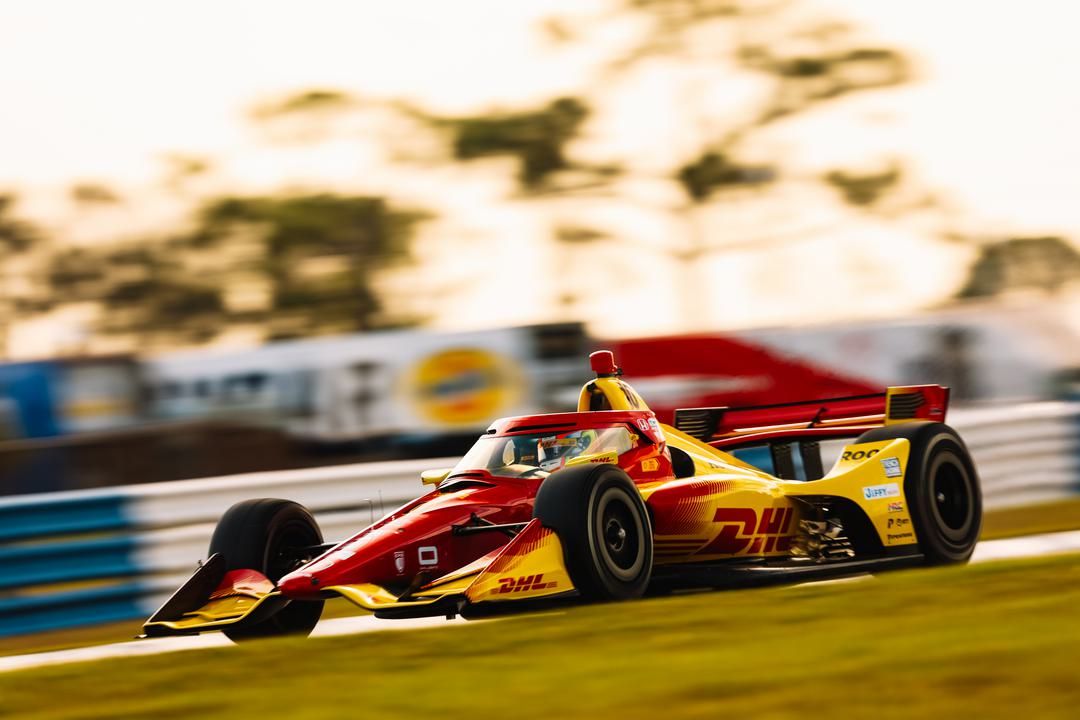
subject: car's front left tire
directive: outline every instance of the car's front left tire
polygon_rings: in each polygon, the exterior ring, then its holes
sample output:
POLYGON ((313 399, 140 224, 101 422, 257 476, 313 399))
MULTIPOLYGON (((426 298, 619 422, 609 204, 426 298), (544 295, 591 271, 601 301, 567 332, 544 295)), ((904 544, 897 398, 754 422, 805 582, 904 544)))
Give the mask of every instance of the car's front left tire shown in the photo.
MULTIPOLYGON (((253 569, 275 582, 298 566, 297 558, 304 549, 321 545, 323 538, 317 523, 309 511, 298 503, 279 499, 255 499, 239 502, 229 508, 219 521, 210 543, 208 556, 220 553, 225 559, 227 570, 253 569)), ((264 620, 253 623, 242 622, 223 631, 233 641, 281 635, 308 635, 320 619, 324 603, 319 601, 294 601, 264 620)))

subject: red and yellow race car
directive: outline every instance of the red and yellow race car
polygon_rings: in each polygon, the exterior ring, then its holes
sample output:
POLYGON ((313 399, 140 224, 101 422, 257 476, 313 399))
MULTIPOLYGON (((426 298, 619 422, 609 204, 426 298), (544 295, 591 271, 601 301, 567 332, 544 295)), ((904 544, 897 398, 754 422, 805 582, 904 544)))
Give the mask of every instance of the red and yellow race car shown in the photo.
POLYGON ((261 499, 237 503, 222 516, 210 542, 208 560, 143 626, 146 637, 221 630, 233 639, 312 631, 328 598, 343 597, 383 617, 479 615, 565 600, 610 601, 685 588, 749 586, 781 581, 831 577, 910 565, 966 562, 980 531, 982 508, 977 472, 961 437, 944 423, 949 391, 941 386, 897 387, 880 394, 749 408, 699 408, 676 411, 674 427, 660 424, 639 395, 623 380, 610 351, 590 356, 596 378, 584 384, 576 412, 506 418, 495 422, 453 469, 424 472, 422 481, 433 489, 341 543, 325 544, 314 518, 302 506, 285 500, 261 499), (737 458, 735 452, 748 447, 766 451, 773 467, 769 473, 737 458), (833 467, 824 472, 820 442, 850 438, 833 467))

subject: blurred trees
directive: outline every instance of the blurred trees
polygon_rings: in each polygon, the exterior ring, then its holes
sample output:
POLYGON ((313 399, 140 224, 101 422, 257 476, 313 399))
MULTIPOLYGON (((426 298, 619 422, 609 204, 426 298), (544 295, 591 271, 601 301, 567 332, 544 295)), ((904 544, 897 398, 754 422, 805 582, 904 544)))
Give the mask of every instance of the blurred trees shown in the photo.
POLYGON ((94 330, 102 335, 135 337, 142 347, 165 343, 196 343, 210 340, 228 325, 221 286, 213 279, 191 272, 184 256, 173 252, 169 245, 148 240, 118 247, 73 248, 57 252, 48 260, 46 274, 56 305, 84 302, 99 303, 102 309, 100 324, 94 330))
POLYGON ((14 210, 16 198, 13 194, 0 194, 0 257, 12 254, 22 253, 31 248, 40 236, 39 231, 31 224, 15 217, 14 210))
POLYGON ((902 170, 898 165, 894 164, 879 172, 858 173, 839 170, 833 170, 826 174, 824 178, 825 182, 838 192, 847 203, 854 206, 863 207, 874 205, 887 193, 896 187, 902 178, 902 170))
POLYGON ((43 234, 36 226, 16 216, 15 209, 17 198, 12 194, 0 194, 0 358, 6 353, 7 336, 9 327, 19 313, 31 308, 32 293, 26 282, 20 265, 30 251, 40 244, 43 234))
POLYGON ((1061 237, 1046 236, 1042 237, 1016 238, 983 244, 972 266, 965 284, 957 294, 958 298, 992 297, 1014 290, 1036 290, 1054 293, 1060 290, 1068 283, 1080 280, 1080 253, 1061 237))
MULTIPOLYGON (((633 17, 640 30, 633 41, 616 50, 575 93, 514 111, 496 111, 464 117, 444 117, 411 111, 445 136, 452 158, 462 161, 495 156, 516 158, 519 200, 548 203, 588 196, 618 197, 627 179, 675 182, 686 202, 669 210, 685 222, 686 233, 651 251, 664 253, 681 265, 680 287, 695 295, 694 266, 701 258, 747 238, 720 237, 701 211, 735 193, 745 199, 747 191, 765 196, 786 178, 785 158, 762 151, 757 141, 770 126, 853 94, 901 84, 912 76, 907 58, 896 49, 862 41, 858 32, 845 24, 808 17, 794 3, 778 0, 628 0, 599 15, 551 18, 542 28, 560 48, 587 41, 600 26, 633 17), (588 126, 610 88, 632 86, 643 66, 672 69, 681 63, 697 68, 696 76, 672 74, 672 83, 698 82, 699 88, 686 87, 687 102, 667 109, 701 141, 695 153, 680 158, 673 149, 668 175, 657 179, 655 169, 642 170, 629 158, 624 166, 575 155, 576 141, 586 139, 588 126), (754 104, 724 120, 712 118, 706 100, 716 79, 730 76, 732 70, 760 81, 764 87, 754 104)), ((833 188, 852 211, 868 209, 897 187, 902 176, 898 165, 881 173, 861 174, 838 168, 808 181, 833 188)), ((594 255, 597 244, 625 242, 618 234, 574 220, 572 234, 565 231, 566 222, 554 222, 550 231, 561 267, 594 255)), ((579 296, 572 280, 561 274, 567 288, 557 291, 558 302, 571 314, 579 296)), ((771 229, 762 225, 754 233, 768 239, 771 229)), ((796 236, 789 233, 781 236, 786 243, 796 236)))
MULTIPOLYGON (((378 148, 408 147, 408 157, 385 152, 395 163, 421 158, 420 174, 436 163, 466 163, 493 156, 513 159, 515 192, 508 202, 541 203, 551 212, 552 257, 559 268, 571 267, 629 239, 602 224, 613 213, 578 214, 586 197, 640 208, 654 198, 682 229, 647 250, 672 260, 684 275, 676 280, 692 309, 699 301, 693 269, 708 254, 805 240, 806 228, 797 221, 777 230, 770 211, 789 219, 806 208, 793 205, 781 188, 794 185, 832 193, 837 218, 896 218, 927 203, 917 187, 911 204, 912 174, 901 161, 866 158, 874 169, 825 166, 799 177, 769 130, 856 94, 902 85, 912 79, 912 64, 900 50, 864 40, 856 28, 804 12, 801 5, 785 0, 622 0, 597 14, 551 18, 544 27, 559 48, 592 41, 616 20, 637 32, 626 45, 607 44, 611 54, 575 87, 519 107, 443 116, 391 100, 371 100, 335 88, 311 87, 259 105, 250 117, 272 142, 361 141, 359 136, 387 131, 378 148), (634 87, 642 71, 672 72, 671 81, 685 84, 679 103, 662 110, 673 115, 679 136, 668 157, 639 164, 632 154, 614 161, 588 153, 590 124, 604 119, 613 88, 634 87), (733 75, 757 84, 745 108, 723 115, 710 91, 733 75), (717 222, 726 204, 736 199, 760 204, 741 226, 717 222), (367 113, 369 122, 350 122, 367 113)), ((102 309, 99 332, 116 337, 135 337, 140 344, 201 343, 235 327, 258 328, 265 337, 291 337, 393 326, 415 320, 396 314, 379 289, 379 272, 411 260, 410 242, 426 211, 400 207, 381 193, 342 195, 312 193, 204 198, 202 179, 213 175, 217 158, 181 154, 170 156, 165 186, 175 197, 201 198, 188 228, 134 242, 75 248, 48 241, 39 229, 14 217, 14 197, 0 194, 0 310, 8 322, 18 309, 37 312, 73 303, 97 303, 102 309), (27 293, 27 257, 39 260, 40 291, 27 293)), ((959 297, 984 297, 1026 287, 1058 288, 1080 275, 1080 255, 1062 238, 1042 237, 983 243, 959 297)), ((82 210, 125 203, 124 197, 106 185, 83 182, 69 188, 69 199, 82 210)), ((580 315, 586 298, 578 279, 560 271, 553 296, 568 315, 580 315)), ((630 273, 616 261, 590 264, 590 273, 610 273, 622 285, 630 273)))
POLYGON ((707 201, 715 192, 728 188, 755 186, 769 182, 775 178, 775 170, 767 166, 752 166, 744 165, 732 160, 722 152, 708 150, 699 156, 678 169, 676 177, 686 193, 693 202, 700 203, 707 201))
POLYGON ((253 233, 258 250, 243 263, 242 269, 254 273, 269 291, 268 308, 274 337, 291 337, 329 332, 360 331, 393 325, 404 320, 384 311, 372 282, 378 270, 410 260, 409 241, 417 224, 430 216, 415 209, 394 209, 384 198, 320 194, 278 197, 224 198, 204 207, 197 229, 178 243, 191 249, 218 250, 225 242, 234 240, 237 232, 253 233))
POLYGON ((92 182, 81 182, 73 185, 70 189, 70 197, 74 202, 85 205, 112 205, 122 202, 121 196, 105 184, 92 182))
POLYGON ((536 190, 552 172, 568 169, 571 165, 566 156, 565 146, 575 135, 590 112, 584 101, 573 97, 565 97, 554 100, 539 110, 453 119, 435 120, 452 129, 454 157, 464 160, 490 156, 507 155, 517 158, 519 165, 519 181, 525 189, 536 190))
POLYGON ((316 88, 290 95, 281 100, 262 104, 256 108, 253 113, 254 118, 259 121, 265 121, 291 115, 327 111, 337 111, 348 107, 354 102, 348 94, 337 90, 316 88))
MULTIPOLYGON (((707 202, 714 192, 763 185, 782 176, 783 158, 776 158, 772 164, 748 165, 738 159, 761 130, 779 121, 851 94, 903 84, 910 79, 909 63, 899 50, 860 43, 857 33, 845 24, 825 22, 807 25, 788 17, 790 3, 718 2, 687 0, 631 0, 631 4, 653 15, 651 39, 632 56, 636 62, 655 53, 681 54, 692 41, 691 34, 703 23, 721 18, 738 25, 736 47, 730 52, 736 67, 768 81, 770 88, 760 105, 745 114, 745 119, 724 126, 704 149, 677 170, 675 175, 693 203, 707 202)), ((853 204, 866 204, 865 181, 855 193, 855 179, 839 169, 826 175, 825 182, 845 191, 844 198, 853 204)), ((888 182, 877 189, 879 193, 890 186, 888 182)))
POLYGON ((416 225, 428 216, 420 211, 393 208, 384 198, 318 194, 216 198, 200 208, 191 231, 166 238, 92 248, 70 248, 54 253, 47 261, 46 278, 57 303, 99 302, 104 310, 98 332, 112 336, 137 338, 141 346, 204 343, 230 328, 244 325, 261 327, 269 338, 285 338, 386 327, 409 320, 385 311, 373 282, 378 270, 409 259, 409 241, 416 225))

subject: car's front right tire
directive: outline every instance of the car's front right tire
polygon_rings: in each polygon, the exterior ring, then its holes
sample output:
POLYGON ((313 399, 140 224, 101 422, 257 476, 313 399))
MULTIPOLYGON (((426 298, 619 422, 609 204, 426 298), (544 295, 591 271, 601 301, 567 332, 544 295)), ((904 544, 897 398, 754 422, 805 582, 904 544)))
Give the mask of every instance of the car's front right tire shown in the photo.
POLYGON ((653 541, 649 515, 639 492, 628 475, 616 466, 608 464, 574 466, 555 472, 542 482, 535 500, 534 515, 545 526, 554 529, 563 546, 565 563, 573 584, 584 599, 594 601, 622 600, 639 597, 645 592, 651 576, 653 559, 653 541))

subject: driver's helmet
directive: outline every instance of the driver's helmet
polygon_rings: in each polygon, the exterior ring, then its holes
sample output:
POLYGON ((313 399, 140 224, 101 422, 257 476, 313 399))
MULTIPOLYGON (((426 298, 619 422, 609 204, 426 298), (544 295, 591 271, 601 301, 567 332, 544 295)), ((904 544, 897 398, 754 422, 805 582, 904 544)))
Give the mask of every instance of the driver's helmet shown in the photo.
POLYGON ((539 465, 544 471, 553 472, 561 468, 572 458, 584 454, 588 448, 596 442, 598 435, 597 430, 589 429, 570 432, 548 437, 541 438, 538 443, 538 455, 539 465))

